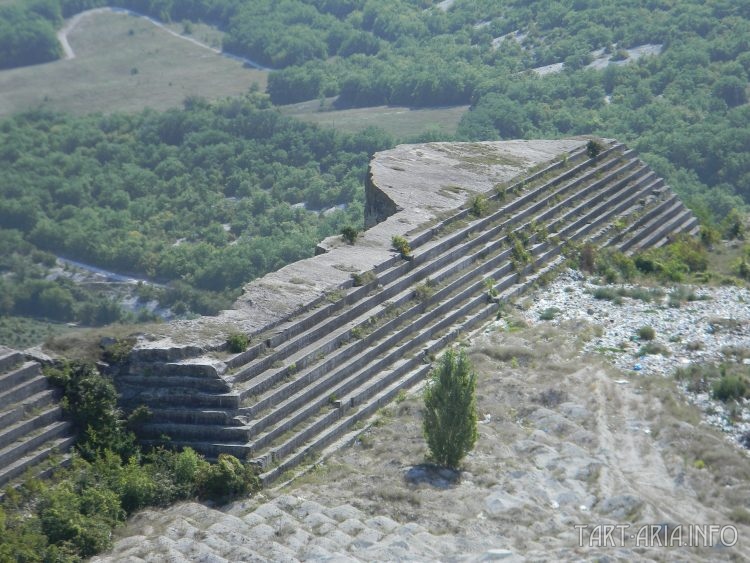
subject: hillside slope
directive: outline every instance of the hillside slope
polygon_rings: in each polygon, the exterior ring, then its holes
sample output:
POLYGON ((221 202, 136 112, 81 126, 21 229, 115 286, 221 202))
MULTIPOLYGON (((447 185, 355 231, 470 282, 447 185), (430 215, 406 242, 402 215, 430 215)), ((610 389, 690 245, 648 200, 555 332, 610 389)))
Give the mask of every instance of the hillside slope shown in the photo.
POLYGON ((258 558, 306 559, 333 556, 345 560, 433 560, 438 559, 595 561, 605 556, 624 561, 673 560, 698 561, 733 561, 750 557, 746 542, 745 507, 750 497, 746 454, 701 422, 694 407, 688 406, 670 379, 611 368, 597 355, 581 355, 584 342, 596 343, 603 330, 582 320, 564 321, 558 329, 543 321, 526 329, 516 313, 479 331, 465 341, 478 372, 479 443, 467 459, 461 481, 453 484, 449 474, 432 473, 420 464, 426 452, 421 434, 420 398, 414 395, 382 411, 376 423, 352 446, 341 450, 288 487, 217 510, 190 503, 140 514, 122 530, 112 552, 95 561, 152 560, 167 556, 178 562, 207 556, 216 561, 258 558), (731 547, 720 546, 716 532, 712 548, 699 538, 690 546, 662 547, 680 524, 685 535, 689 525, 719 525, 731 547), (626 527, 627 538, 604 545, 596 534, 599 523, 626 527), (647 533, 662 530, 659 539, 630 538, 630 534, 647 533))

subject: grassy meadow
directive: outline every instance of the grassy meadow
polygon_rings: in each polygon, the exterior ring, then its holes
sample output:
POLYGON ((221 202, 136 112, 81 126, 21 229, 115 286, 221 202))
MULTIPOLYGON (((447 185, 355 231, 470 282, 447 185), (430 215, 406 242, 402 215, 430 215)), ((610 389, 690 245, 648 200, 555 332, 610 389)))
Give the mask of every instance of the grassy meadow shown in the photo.
MULTIPOLYGON (((199 96, 211 99, 239 95, 248 90, 255 82, 262 91, 266 85, 266 73, 244 67, 242 63, 224 57, 168 33, 142 18, 107 12, 84 16, 68 35, 68 40, 75 53, 75 58, 34 66, 0 71, 0 116, 40 107, 82 114, 95 112, 138 111, 145 108, 164 109, 180 105, 187 96, 199 96)), ((210 36, 209 44, 217 42, 217 38, 201 26, 193 26, 192 37, 200 41, 210 36)), ((175 31, 182 32, 182 26, 174 25, 175 31)))
POLYGON ((426 132, 438 132, 445 136, 455 134, 459 121, 469 106, 465 105, 443 107, 414 109, 398 106, 382 106, 333 110, 326 103, 322 109, 319 99, 280 107, 282 113, 309 122, 331 127, 342 132, 357 132, 370 126, 377 126, 399 139, 408 139, 426 132))

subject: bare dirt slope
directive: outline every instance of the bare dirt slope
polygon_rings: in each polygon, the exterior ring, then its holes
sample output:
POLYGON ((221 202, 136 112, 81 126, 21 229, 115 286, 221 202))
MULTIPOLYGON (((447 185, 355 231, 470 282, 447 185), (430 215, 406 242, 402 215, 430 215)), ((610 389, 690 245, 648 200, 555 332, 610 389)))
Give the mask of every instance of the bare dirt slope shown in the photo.
POLYGON ((581 560, 734 561, 750 560, 750 527, 735 521, 749 521, 743 507, 750 506, 750 470, 745 453, 716 430, 700 422, 696 409, 685 402, 671 379, 619 371, 606 365, 600 357, 580 355, 583 342, 597 336, 599 328, 581 321, 567 321, 556 328, 545 322, 523 329, 521 319, 511 315, 476 334, 466 344, 479 374, 478 397, 480 436, 476 449, 467 459, 461 481, 453 484, 449 475, 420 466, 426 453, 421 433, 420 396, 411 396, 385 410, 353 446, 345 448, 287 487, 216 510, 188 503, 162 511, 143 511, 123 529, 113 551, 99 561, 212 561, 321 559, 348 560, 503 560, 577 561, 581 560), (701 545, 664 547, 665 539, 675 542, 674 530, 683 530, 683 543, 690 543, 688 525, 722 525, 729 548, 721 545, 717 532, 711 548, 700 538, 691 541, 701 545), (608 540, 599 536, 601 523, 621 527, 608 540))

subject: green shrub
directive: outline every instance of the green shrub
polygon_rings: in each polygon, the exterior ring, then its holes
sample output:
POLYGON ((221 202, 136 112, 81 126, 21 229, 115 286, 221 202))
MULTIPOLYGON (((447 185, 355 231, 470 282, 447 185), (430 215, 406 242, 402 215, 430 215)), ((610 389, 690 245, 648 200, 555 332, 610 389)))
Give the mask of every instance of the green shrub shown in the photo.
POLYGON ((408 242, 405 237, 398 235, 392 236, 392 243, 393 247, 405 257, 411 255, 411 249, 408 242))
POLYGON ((684 280, 687 274, 705 271, 708 265, 708 255, 706 249, 698 239, 685 235, 678 235, 672 243, 660 248, 650 249, 640 254, 635 257, 635 265, 643 274, 656 274, 661 280, 680 282, 684 280))
POLYGON ((553 307, 544 310, 540 315, 540 320, 549 321, 553 320, 560 312, 559 308, 553 307))
POLYGON ((120 364, 126 361, 135 344, 135 338, 128 338, 126 339, 115 339, 114 342, 103 347, 102 359, 106 362, 112 364, 120 364))
POLYGON ((470 200, 470 213, 476 217, 482 217, 488 212, 489 208, 489 203, 486 197, 481 194, 473 196, 470 200))
POLYGON ((670 356, 671 354, 668 348, 664 345, 660 343, 656 342, 649 342, 640 348, 638 352, 638 356, 647 355, 653 355, 660 354, 664 356, 670 356))
POLYGON ((531 253, 525 248, 523 242, 520 240, 515 240, 513 244, 511 255, 513 261, 519 264, 524 265, 528 264, 532 259, 531 253))
POLYGON ((739 278, 750 281, 750 265, 747 260, 747 259, 743 257, 736 262, 733 266, 733 270, 739 278))
POLYGON ((721 236, 720 232, 716 229, 712 227, 703 224, 700 228, 700 239, 703 245, 707 247, 710 247, 717 243, 721 240, 721 236))
POLYGON ((596 271, 596 261, 598 254, 598 250, 596 246, 589 242, 586 242, 580 249, 578 256, 579 267, 582 271, 592 273, 596 271))
POLYGON ((710 387, 709 380, 719 375, 719 369, 710 364, 692 364, 686 367, 677 369, 674 376, 676 380, 686 382, 686 387, 689 392, 700 393, 708 391, 710 387))
POLYGON ((377 279, 373 271, 367 271, 361 274, 357 273, 351 274, 354 286, 357 287, 370 284, 377 279))
POLYGON ((248 337, 242 333, 234 332, 228 336, 227 341, 227 348, 229 352, 234 353, 240 353, 245 351, 249 343, 248 337))
POLYGON ((740 240, 744 240, 745 234, 745 219, 741 213, 736 208, 732 208, 721 224, 722 233, 725 238, 731 240, 739 239, 740 240))
POLYGON ((131 432, 125 432, 124 421, 119 420, 117 405, 117 393, 112 382, 100 374, 93 365, 80 362, 67 362, 55 367, 44 368, 44 373, 51 382, 62 389, 64 395, 60 403, 80 433, 85 433, 85 439, 76 444, 79 451, 86 459, 92 459, 100 450, 111 449, 128 457, 135 451, 135 439, 131 432))
POLYGON ((415 299, 421 302, 426 300, 430 298, 434 293, 434 288, 427 282, 415 286, 414 291, 414 295, 415 299))
POLYGON ((425 408, 423 429, 432 460, 439 464, 456 470, 466 454, 473 448, 478 436, 476 406, 476 377, 468 358, 463 350, 457 353, 449 349, 442 357, 438 365, 430 374, 429 381, 424 393, 424 402, 425 408))
POLYGON ((495 286, 497 282, 491 277, 484 280, 484 285, 489 297, 492 298, 497 296, 498 292, 495 286))
POLYGON ((644 340, 653 340, 656 336, 654 328, 650 326, 646 325, 638 329, 638 335, 639 339, 644 340))
POLYGON ((593 297, 598 300, 603 300, 612 301, 616 299, 618 295, 615 289, 610 287, 597 287, 593 293, 593 297))
POLYGON ((254 470, 249 466, 244 464, 236 457, 226 454, 220 454, 217 463, 206 467, 201 477, 201 497, 221 501, 247 494, 260 488, 260 482, 254 470))
POLYGON ((712 397, 724 402, 741 399, 747 395, 747 385, 745 380, 741 375, 729 374, 723 376, 712 385, 712 397))
POLYGON ((346 226, 341 229, 341 233, 342 237, 348 244, 352 245, 355 243, 359 233, 358 229, 350 226, 346 226))
POLYGON ((587 156, 592 159, 596 158, 599 154, 603 151, 604 147, 599 141, 591 139, 587 142, 586 150, 587 156))
POLYGON ((63 482, 46 492, 40 503, 39 518, 42 530, 50 542, 69 545, 79 554, 84 557, 89 557, 106 549, 111 546, 111 526, 125 514, 119 509, 118 499, 109 491, 85 490, 83 494, 77 494, 70 482, 63 482), (98 509, 106 511, 102 514, 86 512, 98 509))

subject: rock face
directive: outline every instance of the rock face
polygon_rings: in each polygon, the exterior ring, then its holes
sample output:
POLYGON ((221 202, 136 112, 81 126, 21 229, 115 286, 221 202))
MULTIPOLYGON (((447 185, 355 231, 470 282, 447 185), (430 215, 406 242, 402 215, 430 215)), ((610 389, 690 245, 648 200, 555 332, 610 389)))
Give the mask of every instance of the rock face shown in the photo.
POLYGON ((143 438, 154 441, 167 434, 174 445, 189 445, 211 457, 225 451, 254 461, 264 468, 263 480, 269 481, 335 441, 402 390, 421 381, 430 369, 427 360, 456 338, 496 314, 496 302, 514 296, 561 263, 560 252, 565 240, 589 240, 626 251, 663 244, 672 233, 695 231, 698 222, 656 175, 630 149, 610 140, 596 159, 586 156, 585 139, 406 145, 373 156, 366 186, 366 222, 370 227, 351 245, 334 236, 321 243, 317 256, 289 265, 248 284, 234 309, 217 316, 167 324, 162 334, 139 339, 127 370, 115 379, 127 408, 146 403, 155 414, 153 422, 144 426, 143 438), (236 355, 224 351, 227 334, 238 330, 250 336, 248 350, 236 355), (413 252, 404 258, 390 246, 395 235, 406 237, 413 252))

